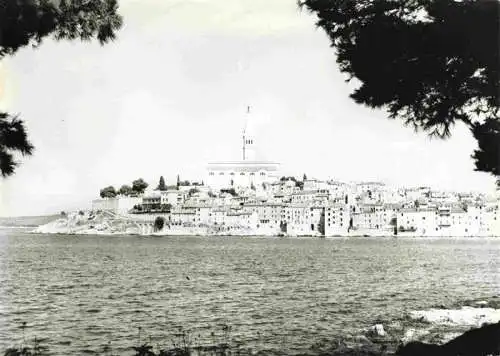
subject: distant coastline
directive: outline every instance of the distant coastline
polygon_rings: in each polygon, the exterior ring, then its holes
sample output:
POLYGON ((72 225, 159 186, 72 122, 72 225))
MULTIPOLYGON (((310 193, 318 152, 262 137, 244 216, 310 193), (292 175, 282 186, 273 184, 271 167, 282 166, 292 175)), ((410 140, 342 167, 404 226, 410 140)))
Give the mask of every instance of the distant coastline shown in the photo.
POLYGON ((0 228, 35 228, 41 225, 43 225, 58 219, 61 215, 57 215, 51 214, 53 215, 28 216, 10 217, 0 217, 0 228))

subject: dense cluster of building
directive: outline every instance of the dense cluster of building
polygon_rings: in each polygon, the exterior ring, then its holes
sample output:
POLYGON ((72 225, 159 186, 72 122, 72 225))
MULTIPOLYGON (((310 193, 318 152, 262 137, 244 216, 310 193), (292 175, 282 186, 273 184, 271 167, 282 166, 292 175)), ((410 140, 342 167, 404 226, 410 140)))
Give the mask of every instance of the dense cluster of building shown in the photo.
POLYGON ((164 228, 182 232, 182 229, 199 228, 231 234, 244 230, 246 234, 265 235, 320 236, 384 236, 399 235, 422 236, 500 236, 500 215, 498 195, 467 194, 435 191, 428 187, 408 188, 391 187, 379 182, 346 183, 330 180, 308 179, 305 175, 300 178, 279 176, 279 163, 254 160, 254 137, 246 127, 243 134, 243 160, 235 162, 217 162, 208 164, 203 184, 178 185, 164 190, 148 190, 143 195, 134 197, 118 196, 114 198, 94 200, 92 209, 113 211, 125 218, 151 221, 161 216, 165 222, 164 228))
POLYGON ((167 226, 188 227, 220 227, 229 233, 233 230, 245 228, 262 235, 333 236, 367 235, 467 236, 499 236, 499 206, 497 197, 477 194, 445 193, 434 191, 426 187, 397 189, 375 182, 356 183, 348 184, 339 182, 308 179, 299 181, 283 177, 273 182, 264 182, 259 185, 245 186, 239 185, 228 188, 215 189, 207 185, 184 186, 164 191, 150 191, 139 197, 119 197, 94 201, 93 210, 110 210, 130 218, 152 220, 159 216, 164 216, 167 226))

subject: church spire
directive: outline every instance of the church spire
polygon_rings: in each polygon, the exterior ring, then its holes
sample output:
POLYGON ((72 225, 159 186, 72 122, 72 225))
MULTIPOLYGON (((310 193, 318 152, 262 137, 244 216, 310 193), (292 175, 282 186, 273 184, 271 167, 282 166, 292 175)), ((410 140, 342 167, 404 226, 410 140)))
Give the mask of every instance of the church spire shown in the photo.
POLYGON ((243 138, 242 136, 243 142, 242 152, 243 154, 243 161, 250 160, 254 160, 253 153, 253 146, 254 142, 253 137, 250 131, 249 123, 250 113, 250 106, 247 106, 247 113, 245 121, 245 126, 243 132, 243 138))
POLYGON ((243 143, 242 150, 242 158, 244 162, 246 159, 246 134, 248 123, 248 117, 250 110, 250 106, 247 106, 247 115, 245 119, 245 122, 243 130, 242 143, 243 143))

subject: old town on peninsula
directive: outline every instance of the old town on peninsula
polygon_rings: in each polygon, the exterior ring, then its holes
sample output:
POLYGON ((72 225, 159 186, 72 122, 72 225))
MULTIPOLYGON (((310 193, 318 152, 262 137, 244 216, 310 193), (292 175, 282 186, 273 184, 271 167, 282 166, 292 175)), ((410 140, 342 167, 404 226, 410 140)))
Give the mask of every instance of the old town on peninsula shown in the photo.
POLYGON ((236 161, 208 162, 204 179, 194 182, 177 180, 174 185, 167 185, 162 176, 159 185, 151 188, 141 179, 134 181, 132 187, 124 185, 118 190, 111 186, 101 190, 101 199, 92 200, 92 210, 66 213, 59 219, 36 229, 37 233, 176 235, 212 235, 329 237, 372 236, 459 237, 477 237, 500 236, 500 186, 492 194, 449 192, 435 190, 429 187, 404 188, 389 186, 381 182, 343 182, 310 178, 305 174, 299 177, 281 176, 279 163, 255 159, 255 134, 247 118, 241 139, 242 160, 236 161))

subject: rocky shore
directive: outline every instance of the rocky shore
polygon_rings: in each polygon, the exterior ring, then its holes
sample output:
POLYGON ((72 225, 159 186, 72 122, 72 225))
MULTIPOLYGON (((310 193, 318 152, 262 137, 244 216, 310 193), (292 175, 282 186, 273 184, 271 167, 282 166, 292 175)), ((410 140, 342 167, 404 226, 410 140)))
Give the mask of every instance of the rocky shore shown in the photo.
POLYGON ((130 235, 163 236, 279 236, 279 232, 261 229, 257 231, 247 226, 240 225, 234 226, 227 226, 223 225, 211 226, 204 224, 197 224, 169 225, 165 223, 160 227, 155 226, 155 219, 158 216, 132 215, 119 215, 104 211, 82 211, 69 213, 34 229, 31 233, 46 234, 95 235, 130 235))
MULTIPOLYGON (((316 356, 496 356, 500 355, 500 322, 497 322, 470 329, 446 342, 442 343, 435 343, 418 341, 400 342, 396 349, 394 342, 381 324, 377 324, 367 329, 365 335, 359 335, 350 339, 329 340, 331 347, 318 349, 313 347, 307 355, 316 356)), ((184 332, 183 337, 183 342, 173 344, 172 348, 157 350, 151 345, 145 343, 132 347, 131 356, 166 356, 217 355, 221 356, 238 355, 268 355, 277 353, 255 352, 231 345, 230 339, 211 345, 194 345, 188 342, 189 335, 184 332)), ((40 345, 36 340, 34 346, 12 347, 3 352, 5 356, 41 356, 50 354, 49 350, 40 345)), ((110 347, 102 353, 92 352, 96 355, 113 355, 110 347)), ((278 353, 282 356, 287 353, 278 353)))
POLYGON ((400 319, 378 323, 367 328, 357 335, 348 335, 333 341, 333 346, 321 349, 320 355, 347 356, 380 356, 384 355, 413 356, 500 356, 500 298, 496 297, 489 300, 471 300, 456 308, 435 308, 410 312, 400 319))

